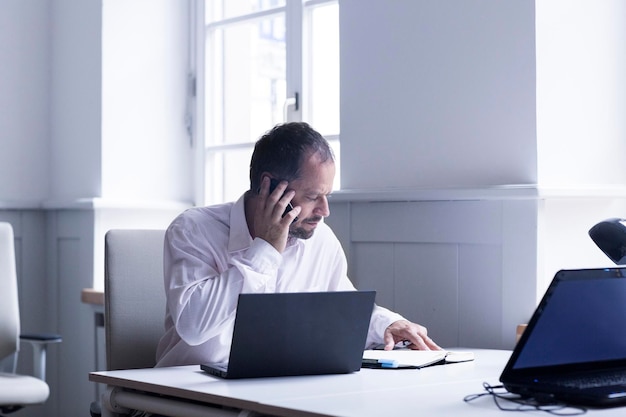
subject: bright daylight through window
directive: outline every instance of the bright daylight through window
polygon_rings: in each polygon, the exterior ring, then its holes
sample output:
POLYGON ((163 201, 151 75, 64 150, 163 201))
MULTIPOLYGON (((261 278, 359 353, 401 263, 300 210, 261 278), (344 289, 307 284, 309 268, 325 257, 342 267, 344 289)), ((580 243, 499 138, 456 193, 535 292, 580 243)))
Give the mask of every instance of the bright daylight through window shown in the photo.
MULTIPOLYGON (((286 121, 304 121, 309 123, 330 141, 336 154, 339 167, 339 6, 336 0, 204 0, 204 29, 201 34, 204 54, 202 65, 204 91, 197 91, 203 95, 204 157, 204 205, 236 200, 249 187, 248 174, 249 163, 254 143, 262 134, 276 124, 286 121)), ((334 187, 339 186, 339 169, 334 187)))

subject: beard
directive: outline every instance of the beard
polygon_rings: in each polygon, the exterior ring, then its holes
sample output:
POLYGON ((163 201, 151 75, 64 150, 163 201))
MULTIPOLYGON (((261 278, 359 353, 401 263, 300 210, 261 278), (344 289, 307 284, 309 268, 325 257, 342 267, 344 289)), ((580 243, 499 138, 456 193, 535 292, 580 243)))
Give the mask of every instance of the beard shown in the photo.
POLYGON ((309 222, 320 223, 324 218, 320 216, 315 216, 299 221, 291 225, 289 232, 289 236, 293 238, 304 239, 308 239, 313 236, 315 229, 316 228, 306 229, 298 225, 300 225, 309 222))

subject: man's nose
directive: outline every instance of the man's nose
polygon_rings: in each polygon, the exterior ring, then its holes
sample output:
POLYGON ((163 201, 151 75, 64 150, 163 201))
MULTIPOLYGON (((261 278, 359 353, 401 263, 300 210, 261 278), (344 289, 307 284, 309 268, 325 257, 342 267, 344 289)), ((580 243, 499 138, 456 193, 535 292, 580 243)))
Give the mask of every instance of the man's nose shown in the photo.
POLYGON ((320 201, 318 205, 314 210, 314 214, 324 217, 328 217, 330 214, 330 210, 328 200, 329 199, 325 196, 324 196, 320 198, 320 201))

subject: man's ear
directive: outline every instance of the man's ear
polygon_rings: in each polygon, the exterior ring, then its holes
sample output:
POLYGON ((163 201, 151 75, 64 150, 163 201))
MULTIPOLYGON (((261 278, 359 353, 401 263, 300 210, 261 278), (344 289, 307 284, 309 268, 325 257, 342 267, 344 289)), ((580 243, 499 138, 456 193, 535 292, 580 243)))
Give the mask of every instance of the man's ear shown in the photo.
POLYGON ((271 174, 267 172, 263 172, 260 177, 259 181, 259 185, 257 191, 256 189, 257 194, 259 194, 261 189, 261 185, 266 177, 270 179, 272 178, 271 174))

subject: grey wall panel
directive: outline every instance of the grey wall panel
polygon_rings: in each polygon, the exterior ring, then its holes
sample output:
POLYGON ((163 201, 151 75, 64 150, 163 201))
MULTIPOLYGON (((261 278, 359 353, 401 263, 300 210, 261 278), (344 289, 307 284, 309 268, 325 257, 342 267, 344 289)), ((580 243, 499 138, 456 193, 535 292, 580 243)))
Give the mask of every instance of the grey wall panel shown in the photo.
MULTIPOLYGON (((461 245, 459 255, 459 346, 501 348, 501 328, 503 309, 502 286, 502 250, 500 246, 492 245, 461 245)), ((511 325, 510 332, 514 336, 515 327, 511 325)))
POLYGON ((395 309, 409 319, 427 327, 432 338, 439 344, 443 346, 458 346, 459 308, 458 245, 452 244, 437 244, 416 243, 412 244, 394 244, 395 309))
POLYGON ((498 199, 478 200, 382 202, 356 201, 338 203, 340 210, 334 210, 331 226, 340 224, 338 236, 347 250, 352 279, 359 288, 373 288, 377 290, 379 304, 399 312, 409 319, 428 327, 430 334, 443 346, 455 346, 509 348, 513 346, 516 325, 525 322, 535 306, 537 263, 537 199, 498 199))
POLYGON ((443 243, 500 243, 502 238, 501 231, 502 205, 500 201, 456 201, 452 202, 440 201, 424 202, 392 202, 370 203, 355 203, 351 211, 352 241, 422 242, 443 243))
POLYGON ((393 250, 393 245, 385 243, 357 243, 352 246, 352 260, 353 268, 350 277, 353 282, 358 289, 367 290, 377 290, 376 302, 383 307, 394 308, 395 303, 393 285, 394 287, 393 269, 394 265, 393 250))

